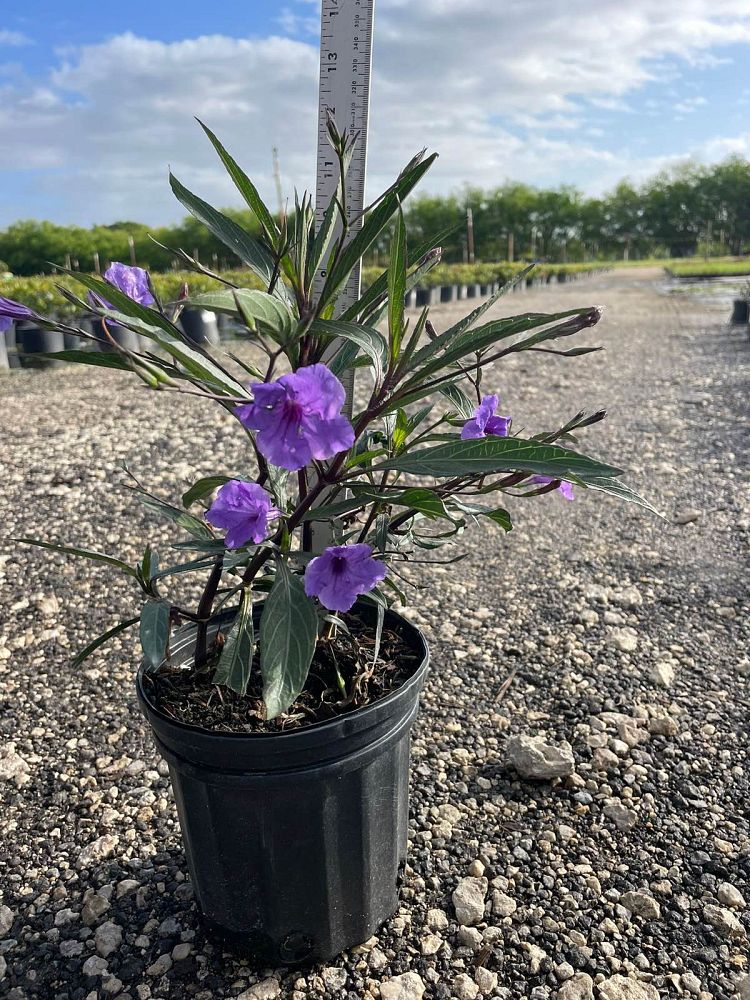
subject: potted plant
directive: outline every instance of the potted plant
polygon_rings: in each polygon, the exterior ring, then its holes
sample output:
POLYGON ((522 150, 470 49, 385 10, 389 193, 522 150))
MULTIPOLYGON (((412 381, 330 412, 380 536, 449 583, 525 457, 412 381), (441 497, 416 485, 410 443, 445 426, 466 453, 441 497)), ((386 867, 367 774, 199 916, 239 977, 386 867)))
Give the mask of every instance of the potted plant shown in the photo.
MULTIPOLYGON (((512 518, 501 499, 589 489, 650 506, 620 481, 621 470, 570 449, 573 433, 601 420, 605 413, 577 414, 560 428, 518 437, 492 394, 482 394, 482 377, 496 379, 492 365, 510 354, 540 349, 570 357, 595 348, 558 349, 556 341, 591 327, 600 319, 596 307, 496 319, 484 318, 500 292, 439 333, 424 308, 412 328, 404 315, 405 296, 441 257, 431 242, 409 248, 400 205, 436 158, 417 156, 369 209, 360 228, 349 232, 342 181, 317 230, 309 198, 299 201, 292 221, 274 219, 237 163, 208 128, 204 129, 261 227, 261 238, 253 237, 171 177, 177 198, 263 280, 264 292, 221 279, 219 290, 186 297, 183 303, 231 315, 253 337, 260 360, 256 365, 192 343, 141 275, 72 276, 91 293, 91 307, 101 318, 137 332, 151 349, 107 354, 106 363, 132 372, 168 400, 173 391, 196 393, 234 416, 246 453, 193 484, 180 499, 158 497, 134 479, 130 488, 148 510, 173 522, 182 535, 168 560, 147 544, 139 564, 49 541, 23 540, 105 563, 132 579, 142 606, 79 653, 78 662, 124 629, 139 627, 143 656, 135 689, 159 750, 169 764, 191 876, 200 910, 210 930, 273 963, 324 960, 370 936, 396 909, 399 868, 406 855, 409 737, 429 659, 424 638, 396 609, 413 562, 434 561, 435 552, 477 522, 509 532, 512 518), (353 305, 338 310, 339 295, 364 254, 393 225, 390 263, 353 305), (197 607, 186 607, 176 587, 187 573, 206 577, 197 607), (349 412, 342 382, 352 368, 369 377, 349 412), (322 289, 313 279, 325 268, 322 289)), ((353 140, 330 124, 330 138, 342 179, 351 158, 353 140)), ((105 355, 66 351, 69 360, 102 365, 105 355)))

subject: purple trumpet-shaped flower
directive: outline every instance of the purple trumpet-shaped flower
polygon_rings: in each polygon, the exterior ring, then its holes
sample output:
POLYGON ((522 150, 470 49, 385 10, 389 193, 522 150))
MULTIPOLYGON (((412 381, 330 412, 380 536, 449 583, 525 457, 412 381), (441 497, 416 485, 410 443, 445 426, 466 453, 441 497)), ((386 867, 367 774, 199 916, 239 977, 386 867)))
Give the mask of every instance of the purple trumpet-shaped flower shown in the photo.
MULTIPOLYGON (((557 489, 565 499, 570 501, 574 500, 573 487, 571 483, 566 481, 561 481, 557 489)), ((535 475, 528 480, 529 484, 547 485, 555 481, 554 477, 542 475, 535 475)))
MULTIPOLYGON (((120 262, 113 262, 103 275, 105 281, 139 304, 145 306, 153 305, 155 300, 149 286, 149 280, 147 271, 140 267, 126 265, 120 262)), ((89 292, 88 299, 91 304, 99 308, 113 309, 113 305, 94 292, 89 292)))
POLYGON ((345 401, 345 390, 334 374, 322 363, 301 368, 270 383, 256 383, 251 386, 254 402, 236 408, 235 413, 245 427, 257 432, 256 443, 261 454, 272 464, 291 471, 299 470, 313 459, 326 459, 350 448, 354 441, 354 432, 350 422, 340 411, 345 401))
POLYGON ((235 480, 231 480, 220 488, 212 505, 205 515, 206 520, 216 527, 228 530, 224 541, 229 549, 239 548, 248 542, 261 543, 268 535, 268 523, 281 515, 280 511, 274 506, 271 496, 258 484, 235 480))
POLYGON ((512 418, 494 415, 498 404, 498 397, 494 395, 488 395, 483 397, 479 405, 474 411, 473 418, 465 422, 460 436, 462 440, 483 438, 487 435, 506 437, 509 433, 512 418))
POLYGON ((33 320, 37 318, 36 314, 26 306, 20 303, 2 296, 0 296, 0 333, 9 329, 12 323, 25 320, 33 320))
POLYGON ((104 279, 130 298, 141 305, 148 306, 154 304, 154 297, 149 286, 149 279, 147 271, 137 266, 129 266, 119 262, 113 262, 104 274, 104 279))
POLYGON ((323 606, 332 611, 344 612, 350 610, 359 595, 370 591, 385 578, 387 571, 385 564, 373 558, 371 546, 363 543, 330 547, 307 565, 304 581, 306 595, 317 597, 323 606))

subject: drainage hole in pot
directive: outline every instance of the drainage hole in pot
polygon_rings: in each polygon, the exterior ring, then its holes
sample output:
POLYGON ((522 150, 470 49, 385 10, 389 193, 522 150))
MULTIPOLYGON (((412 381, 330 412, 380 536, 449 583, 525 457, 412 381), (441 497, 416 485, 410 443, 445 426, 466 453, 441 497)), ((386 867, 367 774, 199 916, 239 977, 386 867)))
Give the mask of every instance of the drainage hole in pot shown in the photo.
POLYGON ((308 936, 298 932, 292 932, 284 938, 279 947, 279 954, 281 959, 285 962, 296 963, 300 963, 305 961, 311 957, 313 952, 313 940, 308 936))

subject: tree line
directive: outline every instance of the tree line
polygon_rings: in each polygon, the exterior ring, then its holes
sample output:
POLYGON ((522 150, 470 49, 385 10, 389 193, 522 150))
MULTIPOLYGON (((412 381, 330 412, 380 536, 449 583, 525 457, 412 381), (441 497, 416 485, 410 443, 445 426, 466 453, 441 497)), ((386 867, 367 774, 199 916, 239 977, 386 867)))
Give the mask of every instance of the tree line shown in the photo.
MULTIPOLYGON (((417 242, 452 229, 442 240, 445 262, 462 262, 537 259, 564 262, 671 257, 738 255, 750 251, 750 162, 736 156, 710 166, 687 164, 660 173, 639 185, 624 180, 603 197, 587 197, 571 185, 542 190, 520 182, 507 182, 491 190, 469 187, 449 195, 425 195, 413 198, 405 209, 411 239, 417 242)), ((154 229, 138 222, 123 222, 86 228, 30 220, 17 222, 0 233, 0 259, 13 274, 24 275, 50 273, 53 263, 87 271, 104 269, 110 260, 122 260, 160 271, 172 268, 175 259, 167 248, 184 250, 208 267, 221 270, 237 266, 238 260, 197 221, 188 217, 178 224, 154 229)), ((259 229, 249 210, 226 209, 226 213, 250 231, 259 229)), ((382 263, 388 254, 387 238, 374 248, 367 263, 382 263)))

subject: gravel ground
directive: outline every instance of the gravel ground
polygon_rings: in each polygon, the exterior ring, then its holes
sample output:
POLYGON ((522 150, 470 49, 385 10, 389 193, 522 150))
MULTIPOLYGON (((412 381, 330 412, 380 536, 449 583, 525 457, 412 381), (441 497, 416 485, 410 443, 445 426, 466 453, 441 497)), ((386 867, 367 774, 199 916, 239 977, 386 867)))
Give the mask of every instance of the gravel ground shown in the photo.
MULTIPOLYGON (((573 361, 538 355, 515 358, 486 378, 519 428, 551 429, 580 408, 609 407, 610 419, 589 431, 583 447, 633 471, 630 481, 668 514, 668 522, 593 494, 569 504, 557 494, 513 504, 517 526, 510 536, 488 527, 465 539, 468 558, 450 571, 439 566, 409 612, 430 638, 434 661, 414 739, 411 851, 399 913, 373 939, 329 966, 304 972, 253 968, 208 944, 196 917, 168 781, 134 703, 134 643, 127 637, 74 671, 67 660, 91 636, 129 613, 130 588, 107 571, 36 549, 0 556, 0 597, 4 611, 0 643, 0 995, 19 1000, 194 998, 198 1000, 379 996, 383 999, 510 997, 619 1000, 750 997, 746 944, 750 926, 747 715, 749 696, 747 562, 747 332, 726 328, 726 310, 659 293, 657 272, 634 270, 509 297, 504 312, 602 302, 608 312, 586 341, 606 343, 607 351, 573 361)), ((122 461, 157 490, 242 461, 236 429, 197 400, 141 393, 115 373, 71 369, 45 374, 15 373, 1 380, 4 449, 0 508, 10 532, 70 541, 134 558, 147 521, 119 485, 122 461)), ((151 524, 149 538, 168 540, 170 530, 151 524)), ((459 307, 449 306, 434 312, 437 326, 459 307)))

